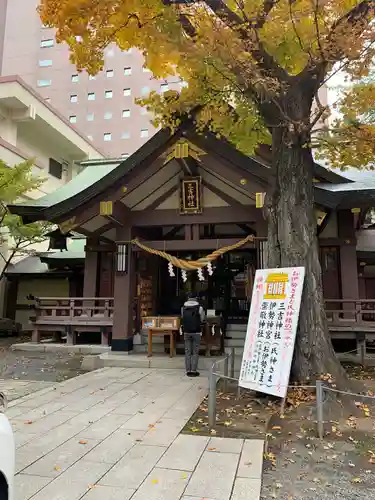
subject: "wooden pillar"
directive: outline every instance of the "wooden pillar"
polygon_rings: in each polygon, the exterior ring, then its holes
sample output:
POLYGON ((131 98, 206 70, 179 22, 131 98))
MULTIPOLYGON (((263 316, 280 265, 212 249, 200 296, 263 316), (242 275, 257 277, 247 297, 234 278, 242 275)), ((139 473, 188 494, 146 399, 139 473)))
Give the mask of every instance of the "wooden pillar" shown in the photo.
POLYGON ((114 257, 112 252, 101 252, 99 256, 99 272, 100 278, 99 287, 99 297, 112 297, 114 292, 113 291, 114 257))
POLYGON ((354 222, 354 218, 353 213, 349 210, 338 211, 338 236, 344 239, 344 243, 340 247, 340 264, 341 278, 342 298, 345 299, 359 300, 358 268, 356 246, 356 242, 354 222))
MULTIPOLYGON (((98 257, 98 252, 92 251, 87 251, 86 249, 84 272, 84 276, 83 297, 95 297, 97 292, 97 279, 98 257)), ((90 243, 87 241, 87 245, 90 243)))
MULTIPOLYGON (((115 267, 114 290, 114 309, 113 318, 112 341, 112 351, 119 351, 130 352, 133 348, 133 307, 136 290, 135 255, 131 248, 129 244, 128 261, 128 273, 118 272, 115 267)), ((130 228, 118 228, 116 238, 119 241, 130 241, 132 232, 130 228)))
POLYGON ((257 268, 262 269, 267 268, 268 254, 267 242, 268 230, 267 221, 263 218, 256 222, 256 236, 259 238, 266 238, 263 240, 256 240, 257 258, 257 268))

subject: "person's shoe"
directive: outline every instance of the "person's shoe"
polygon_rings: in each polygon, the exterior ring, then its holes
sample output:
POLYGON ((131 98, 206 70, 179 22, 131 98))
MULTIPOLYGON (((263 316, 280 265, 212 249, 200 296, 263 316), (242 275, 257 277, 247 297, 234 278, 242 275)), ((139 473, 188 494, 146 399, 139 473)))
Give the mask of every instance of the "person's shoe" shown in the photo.
POLYGON ((194 375, 194 373, 192 372, 188 372, 185 374, 189 377, 193 377, 194 375))
POLYGON ((194 372, 193 371, 191 376, 194 377, 199 377, 200 375, 201 374, 197 371, 194 372))

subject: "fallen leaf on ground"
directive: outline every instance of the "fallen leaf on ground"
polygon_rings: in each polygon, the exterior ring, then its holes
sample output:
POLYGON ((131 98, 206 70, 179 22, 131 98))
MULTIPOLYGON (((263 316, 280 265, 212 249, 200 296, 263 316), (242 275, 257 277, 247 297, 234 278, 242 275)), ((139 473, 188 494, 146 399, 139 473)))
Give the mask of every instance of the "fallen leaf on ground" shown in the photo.
POLYGON ((97 488, 99 486, 95 484, 92 485, 88 485, 88 489, 90 490, 94 488, 97 488))
POLYGON ((231 426, 233 422, 230 420, 227 421, 226 422, 225 420, 224 425, 228 427, 229 426, 231 426))
POLYGON ((149 424, 148 426, 150 429, 155 427, 155 424, 149 424))
POLYGON ((279 426, 274 426, 273 425, 272 430, 280 431, 281 429, 281 427, 279 426))
POLYGON ((201 430, 199 428, 195 427, 191 427, 190 430, 192 432, 198 432, 201 430))
POLYGON ((152 482, 152 484, 158 484, 158 480, 157 479, 153 479, 152 482))
POLYGON ((275 486, 277 489, 281 489, 283 485, 280 483, 276 483, 275 486))
POLYGON ((211 434, 216 435, 217 433, 217 431, 215 429, 211 429, 210 432, 211 434))
POLYGON ((182 479, 187 479, 187 477, 188 477, 186 473, 183 473, 181 476, 182 479))
POLYGON ((61 470, 60 466, 56 465, 54 468, 54 470, 59 471, 61 470))
POLYGON ((214 447, 210 447, 212 448, 207 448, 208 451, 214 451, 217 449, 214 447))
POLYGON ((30 421, 25 421, 24 423, 25 425, 29 425, 33 424, 33 421, 29 420, 30 421))
POLYGON ((83 440, 83 439, 79 441, 79 444, 84 445, 86 445, 88 443, 87 440, 83 440))
POLYGON ((357 477, 356 477, 352 479, 351 482, 356 484, 361 483, 361 478, 357 477))

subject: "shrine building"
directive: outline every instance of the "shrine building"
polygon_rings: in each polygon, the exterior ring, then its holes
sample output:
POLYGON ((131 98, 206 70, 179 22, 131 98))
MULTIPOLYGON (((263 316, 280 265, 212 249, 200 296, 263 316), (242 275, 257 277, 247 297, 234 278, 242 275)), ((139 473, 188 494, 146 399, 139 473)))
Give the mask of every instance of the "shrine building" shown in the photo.
MULTIPOLYGON (((172 135, 169 129, 162 129, 130 157, 119 163, 107 160, 94 161, 67 184, 42 198, 9 206, 11 212, 20 215, 25 223, 47 220, 58 225, 61 238, 77 233, 86 237, 85 254, 81 285, 74 288, 70 297, 39 297, 39 314, 34 322, 40 320, 34 340, 39 341, 42 333, 65 329, 69 342, 75 343, 75 332, 99 332, 98 342, 109 345, 113 351, 133 351, 133 338, 146 324, 141 318, 178 317, 188 292, 197 292, 204 308, 217 318, 221 318, 222 339, 232 324, 246 324, 249 311, 253 277, 256 269, 263 267, 267 240, 267 225, 263 210, 264 194, 273 178, 272 170, 265 161, 244 155, 226 141, 209 132, 197 133, 192 120, 186 120, 172 135), (199 260, 216 251, 214 260, 208 262, 199 260)), ((354 177, 333 172, 316 163, 314 175, 315 206, 326 307, 332 322, 341 320, 340 311, 352 311, 365 301, 372 310, 375 295, 375 236, 368 219, 375 200, 375 174, 359 173, 354 177)), ((270 294, 283 294, 283 275, 275 275, 268 288, 270 294)), ((374 321, 373 313, 368 311, 369 322, 374 321)), ((226 347, 223 339, 219 349, 226 347)), ((367 318, 361 313, 361 321, 367 318)))

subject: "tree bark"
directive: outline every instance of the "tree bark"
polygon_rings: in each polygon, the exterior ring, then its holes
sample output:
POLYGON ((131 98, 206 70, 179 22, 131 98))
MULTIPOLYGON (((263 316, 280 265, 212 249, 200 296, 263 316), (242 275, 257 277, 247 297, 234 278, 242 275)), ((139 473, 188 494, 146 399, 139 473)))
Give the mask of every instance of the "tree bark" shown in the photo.
POLYGON ((317 224, 314 212, 313 167, 313 159, 311 150, 302 139, 287 128, 275 128, 272 133, 273 137, 272 152, 275 181, 271 194, 268 198, 268 268, 300 266, 305 267, 305 277, 292 371, 292 378, 299 381, 314 380, 317 375, 329 373, 336 380, 338 385, 344 385, 347 377, 333 349, 329 334, 324 305, 321 272, 316 231, 317 224))

